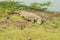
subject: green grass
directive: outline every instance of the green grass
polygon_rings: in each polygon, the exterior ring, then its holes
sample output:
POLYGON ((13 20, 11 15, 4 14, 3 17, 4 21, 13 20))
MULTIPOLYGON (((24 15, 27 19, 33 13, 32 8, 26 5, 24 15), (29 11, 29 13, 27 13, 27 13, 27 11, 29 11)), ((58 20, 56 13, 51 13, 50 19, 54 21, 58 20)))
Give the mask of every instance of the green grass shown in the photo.
POLYGON ((21 16, 17 14, 12 14, 14 15, 10 16, 10 20, 15 20, 20 21, 24 21, 23 18, 19 17, 21 16))
MULTIPOLYGON (((41 25, 39 25, 36 23, 34 23, 34 24, 30 22, 30 24, 34 26, 35 27, 29 28, 24 28, 23 30, 19 30, 17 27, 16 29, 14 25, 12 25, 9 27, 4 28, 3 25, 0 25, 0 40, 27 40, 31 39, 32 40, 60 40, 60 18, 58 17, 54 17, 54 18, 47 20, 41 25)), ((13 20, 24 21, 22 20, 24 19, 19 16, 15 14, 12 16, 11 16, 9 20, 13 20)), ((1 19, 0 20, 1 22, 3 19, 3 21, 7 19, 3 18, 1 19)))
POLYGON ((19 29, 12 30, 4 29, 0 29, 0 40, 29 40, 27 39, 31 38, 31 40, 60 40, 60 31, 58 29, 54 30, 47 30, 43 28, 38 28, 26 29, 26 28, 23 30, 17 30, 19 29))

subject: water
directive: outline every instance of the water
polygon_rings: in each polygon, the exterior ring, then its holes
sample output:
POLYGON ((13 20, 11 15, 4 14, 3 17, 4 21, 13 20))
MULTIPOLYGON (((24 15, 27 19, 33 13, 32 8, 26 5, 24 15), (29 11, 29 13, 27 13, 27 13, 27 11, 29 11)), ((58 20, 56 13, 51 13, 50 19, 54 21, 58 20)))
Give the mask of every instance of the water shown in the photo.
POLYGON ((52 3, 50 7, 48 9, 49 11, 53 11, 60 12, 60 0, 11 0, 13 1, 17 1, 21 2, 21 1, 25 3, 27 5, 29 5, 34 2, 43 3, 49 1, 52 3))

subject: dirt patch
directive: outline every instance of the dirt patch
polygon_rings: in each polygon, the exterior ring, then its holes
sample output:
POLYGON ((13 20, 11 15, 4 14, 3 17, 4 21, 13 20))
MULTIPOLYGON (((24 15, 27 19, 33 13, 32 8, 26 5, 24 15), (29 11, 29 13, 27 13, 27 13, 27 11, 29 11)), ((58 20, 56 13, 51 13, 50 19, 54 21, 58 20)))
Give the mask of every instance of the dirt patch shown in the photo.
POLYGON ((36 12, 38 13, 34 13, 36 14, 44 19, 49 19, 53 17, 60 17, 60 14, 52 14, 41 12, 36 12))
POLYGON ((16 21, 11 21, 7 20, 9 21, 1 21, 0 24, 1 26, 2 24, 3 28, 7 27, 11 27, 11 25, 13 25, 19 29, 21 29, 21 30, 25 28, 31 28, 33 26, 27 21, 22 21, 24 22, 16 21))

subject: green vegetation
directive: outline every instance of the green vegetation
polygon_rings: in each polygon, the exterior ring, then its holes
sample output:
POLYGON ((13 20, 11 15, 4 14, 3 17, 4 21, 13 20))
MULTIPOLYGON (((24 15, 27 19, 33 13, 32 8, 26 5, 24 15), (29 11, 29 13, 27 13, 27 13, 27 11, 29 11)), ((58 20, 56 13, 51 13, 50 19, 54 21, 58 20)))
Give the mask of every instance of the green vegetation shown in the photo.
POLYGON ((47 10, 46 6, 47 7, 52 3, 49 2, 41 4, 37 3, 33 3, 29 6, 27 6, 23 3, 21 2, 9 1, 4 1, 0 2, 0 10, 4 11, 13 10, 18 10, 16 9, 23 10, 33 10, 31 9, 43 11, 47 10))
MULTIPOLYGON (((37 2, 35 6, 35 3, 32 4, 31 6, 26 6, 24 4, 20 4, 19 2, 15 2, 13 1, 12 3, 11 1, 3 1, 3 2, 0 2, 0 40, 60 40, 60 17, 53 17, 53 18, 51 18, 45 21, 42 25, 38 25, 37 23, 28 22, 28 23, 22 24, 20 22, 26 21, 26 20, 24 20, 25 19, 20 17, 20 15, 17 14, 14 14, 10 16, 9 19, 7 19, 8 13, 9 11, 12 11, 12 10, 18 10, 19 9, 19 10, 28 10, 28 9, 31 10, 31 9, 34 9, 34 10, 40 10, 41 11, 41 10, 43 11, 46 10, 45 8, 40 8, 40 9, 38 9, 39 7, 36 6, 37 5, 37 2), (23 28, 23 30, 21 30, 19 25, 22 25, 22 27, 26 24, 26 27, 23 28), (9 23, 8 22, 13 21, 13 22, 9 23), (15 22, 14 21, 17 21, 17 23, 15 22), (14 26, 14 23, 16 23, 14 26), (18 24, 20 24, 18 25, 18 24), (43 9, 43 10, 42 10, 43 9), (8 22, 7 22, 8 21, 8 22), (29 25, 28 25, 29 24, 29 25)), ((51 4, 48 2, 48 3, 46 3, 46 5, 45 5, 45 3, 44 4, 38 4, 39 6, 42 5, 42 6, 46 6, 47 5, 48 6, 51 4)))

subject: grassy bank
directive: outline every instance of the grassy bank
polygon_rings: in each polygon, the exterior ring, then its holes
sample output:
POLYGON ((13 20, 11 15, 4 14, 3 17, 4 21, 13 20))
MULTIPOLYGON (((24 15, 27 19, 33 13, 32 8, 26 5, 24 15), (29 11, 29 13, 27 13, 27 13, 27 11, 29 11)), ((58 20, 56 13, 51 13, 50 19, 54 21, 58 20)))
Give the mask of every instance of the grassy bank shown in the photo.
MULTIPOLYGON (((29 26, 25 28, 22 30, 21 30, 17 28, 15 28, 17 27, 11 24, 10 23, 10 27, 8 26, 7 25, 4 29, 3 25, 0 25, 0 40, 60 40, 60 17, 54 17, 52 18, 47 20, 41 25, 39 25, 35 23, 34 24, 32 23, 28 23, 34 26, 30 27, 32 28, 28 28, 29 26)), ((11 16, 9 20, 13 20, 14 21, 15 20, 21 21, 25 20, 19 17, 21 16, 16 15, 12 15, 14 16, 11 16)), ((7 20, 3 17, 4 18, 0 19, 0 21, 2 21, 7 20)))

